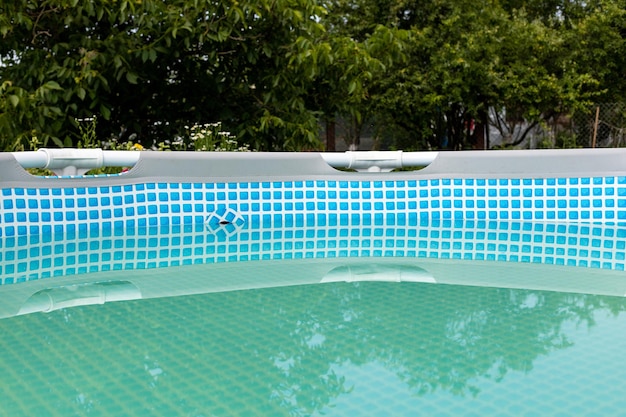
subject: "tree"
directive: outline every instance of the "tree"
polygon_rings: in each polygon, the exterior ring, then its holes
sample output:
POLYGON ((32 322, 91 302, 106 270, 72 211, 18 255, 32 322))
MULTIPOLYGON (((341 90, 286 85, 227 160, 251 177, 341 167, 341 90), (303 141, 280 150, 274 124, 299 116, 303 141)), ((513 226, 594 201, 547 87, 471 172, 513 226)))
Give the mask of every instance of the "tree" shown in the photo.
POLYGON ((583 71, 593 74, 598 83, 597 89, 598 93, 597 100, 605 102, 623 101, 626 94, 626 81, 623 76, 623 70, 626 66, 626 3, 622 0, 605 0, 592 3, 595 5, 589 8, 589 12, 574 22, 572 30, 568 32, 565 40, 567 44, 573 51, 571 64, 583 71))
POLYGON ((406 60, 391 68, 370 87, 372 110, 381 137, 388 145, 406 149, 442 148, 455 149, 485 145, 486 139, 480 135, 489 124, 501 131, 508 147, 521 144, 532 127, 550 122, 563 113, 570 113, 584 107, 597 97, 610 77, 622 78, 617 66, 622 59, 623 14, 616 1, 597 2, 557 1, 551 2, 517 1, 493 2, 489 1, 387 2, 376 0, 336 0, 348 14, 336 18, 335 26, 360 38, 374 23, 383 23, 404 32, 406 60), (601 8, 615 11, 608 17, 601 17, 601 8), (593 41, 588 39, 593 30, 603 32, 593 41), (608 23, 592 25, 597 20, 612 22, 614 28, 610 29, 608 23), (610 47, 597 54, 591 52, 602 47, 602 43, 610 47), (357 21, 356 17, 371 18, 370 23, 357 21), (583 21, 589 34, 581 33, 583 21), (376 18, 372 10, 379 11, 376 18))
MULTIPOLYGON (((70 145, 78 139, 77 120, 96 115, 101 122, 98 126, 99 137, 121 136, 125 138, 135 135, 144 145, 178 136, 187 124, 221 121, 224 127, 259 149, 292 149, 318 146, 318 127, 315 109, 308 108, 306 102, 312 83, 321 71, 299 57, 312 56, 327 47, 320 43, 325 31, 319 20, 326 10, 315 0, 297 0, 220 2, 216 1, 96 0, 47 0, 35 3, 23 0, 0 6, 0 34, 3 38, 0 48, 0 80, 0 137, 4 148, 14 148, 35 135, 43 144, 70 145)), ((331 65, 335 60, 331 49, 324 58, 316 61, 317 67, 331 65)))
POLYGON ((337 116, 350 121, 356 142, 362 123, 373 121, 386 146, 408 149, 460 149, 483 143, 480 134, 488 123, 500 130, 508 146, 523 142, 528 129, 584 107, 594 100, 621 100, 626 89, 622 74, 626 52, 626 8, 623 0, 505 0, 501 1, 331 0, 274 0, 227 2, 197 0, 94 0, 17 0, 0 5, 0 147, 10 149, 26 146, 29 140, 61 146, 75 144, 81 133, 76 120, 98 116, 98 138, 135 137, 145 145, 184 135, 185 126, 216 122, 258 150, 319 149, 319 123, 327 121, 330 127, 337 116))
MULTIPOLYGON (((334 50, 339 51, 340 60, 325 73, 316 84, 315 106, 320 109, 323 118, 326 122, 327 135, 330 130, 334 143, 334 126, 337 119, 344 121, 345 139, 358 149, 362 127, 373 117, 374 107, 374 97, 380 81, 388 76, 389 72, 395 70, 395 66, 403 63, 406 57, 405 49, 407 32, 397 27, 394 23, 393 0, 327 0, 324 5, 327 10, 322 22, 325 26, 334 50)), ((334 150, 334 144, 328 150, 334 150)))

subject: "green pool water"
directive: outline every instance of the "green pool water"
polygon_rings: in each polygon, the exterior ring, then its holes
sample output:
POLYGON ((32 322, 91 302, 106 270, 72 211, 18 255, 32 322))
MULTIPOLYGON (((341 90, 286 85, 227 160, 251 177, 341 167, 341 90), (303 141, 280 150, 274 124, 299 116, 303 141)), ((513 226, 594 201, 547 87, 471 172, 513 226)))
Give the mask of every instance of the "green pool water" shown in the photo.
MULTIPOLYGON (((75 307, 5 318, 0 323, 0 416, 506 416, 622 416, 626 409, 626 300, 621 297, 552 291, 414 282, 367 282, 362 281, 282 286, 136 300, 75 307)), ((461 277, 467 269, 460 263, 455 272, 461 277)), ((173 270, 171 280, 183 271, 173 270)), ((304 264, 302 274, 312 269, 304 264)))

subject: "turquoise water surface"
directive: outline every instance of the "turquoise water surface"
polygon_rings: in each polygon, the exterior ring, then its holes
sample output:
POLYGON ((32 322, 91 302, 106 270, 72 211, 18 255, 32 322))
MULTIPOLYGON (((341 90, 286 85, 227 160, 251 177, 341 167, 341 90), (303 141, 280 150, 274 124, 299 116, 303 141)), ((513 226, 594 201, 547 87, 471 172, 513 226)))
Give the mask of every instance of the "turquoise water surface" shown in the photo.
POLYGON ((620 254, 624 235, 619 227, 564 228, 506 223, 420 225, 376 225, 347 228, 306 227, 228 230, 148 230, 30 238, 22 242, 3 240, 3 267, 15 274, 0 287, 2 305, 0 324, 0 415, 5 416, 419 416, 623 415, 626 404, 626 362, 626 303, 620 254), (29 262, 19 277, 20 252, 29 262), (93 260, 94 269, 81 264, 81 256, 93 260))

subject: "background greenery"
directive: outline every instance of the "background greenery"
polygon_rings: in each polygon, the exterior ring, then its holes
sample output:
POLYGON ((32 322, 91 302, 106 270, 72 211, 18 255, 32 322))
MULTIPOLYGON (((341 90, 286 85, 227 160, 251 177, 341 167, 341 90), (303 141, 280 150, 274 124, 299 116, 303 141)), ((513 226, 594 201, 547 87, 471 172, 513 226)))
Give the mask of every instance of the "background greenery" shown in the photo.
MULTIPOLYGON (((76 146, 81 137, 80 120, 96 117, 98 139, 140 143, 146 148, 167 141, 189 140, 189 127, 215 123, 243 144, 259 150, 310 150, 323 148, 325 126, 331 146, 335 124, 340 119, 355 143, 368 125, 382 147, 412 149, 459 149, 479 145, 485 124, 497 121, 527 129, 588 109, 593 102, 624 102, 626 51, 626 0, 235 0, 14 0, 0 3, 0 150, 30 149, 32 142, 40 146, 76 146)), ((504 146, 517 145, 522 135, 506 137, 504 146)))

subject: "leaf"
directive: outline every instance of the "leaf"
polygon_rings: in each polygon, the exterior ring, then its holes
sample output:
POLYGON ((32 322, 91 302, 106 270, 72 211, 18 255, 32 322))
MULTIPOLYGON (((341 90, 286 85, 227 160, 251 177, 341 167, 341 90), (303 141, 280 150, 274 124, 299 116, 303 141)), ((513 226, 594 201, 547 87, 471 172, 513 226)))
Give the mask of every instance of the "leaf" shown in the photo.
POLYGON ((354 80, 350 82, 348 86, 348 92, 349 94, 353 94, 356 89, 356 80, 355 82, 354 80))
POLYGON ((126 78, 129 83, 132 84, 137 84, 138 82, 138 75, 132 72, 127 72, 126 74, 126 78))
MULTIPOLYGON (((65 143, 58 138, 53 136, 51 138, 55 145, 59 147, 65 147, 65 144, 65 143)), ((70 142, 69 146, 66 146, 67 147, 71 147, 72 145, 70 142)), ((66 140, 67 142, 67 137, 66 140)))
POLYGON ((231 32, 229 28, 223 28, 219 30, 217 36, 218 41, 222 42, 227 40, 230 35, 231 32))
POLYGON ((101 104, 100 107, 100 111, 102 115, 102 117, 106 120, 110 120, 111 116, 111 112, 110 109, 103 104, 101 104))
POLYGON ((46 89, 51 90, 62 90, 61 86, 55 81, 49 81, 45 83, 43 87, 46 89))
POLYGON ((55 106, 52 106, 48 107, 50 117, 53 116, 62 116, 62 111, 59 107, 55 106))
POLYGON ((18 105, 20 100, 18 96, 16 95, 9 95, 8 98, 11 103, 15 109, 18 105))

